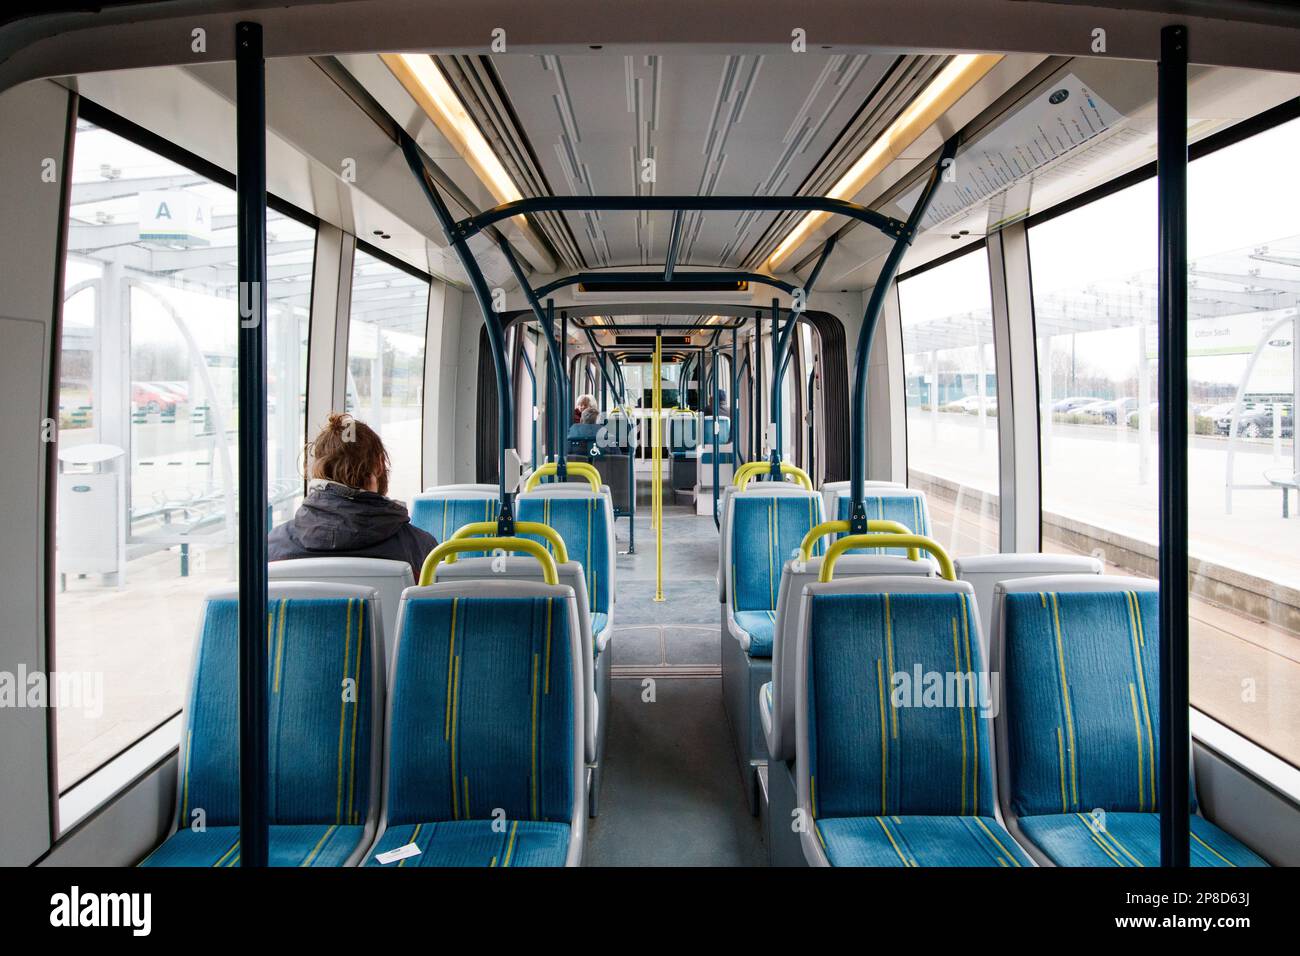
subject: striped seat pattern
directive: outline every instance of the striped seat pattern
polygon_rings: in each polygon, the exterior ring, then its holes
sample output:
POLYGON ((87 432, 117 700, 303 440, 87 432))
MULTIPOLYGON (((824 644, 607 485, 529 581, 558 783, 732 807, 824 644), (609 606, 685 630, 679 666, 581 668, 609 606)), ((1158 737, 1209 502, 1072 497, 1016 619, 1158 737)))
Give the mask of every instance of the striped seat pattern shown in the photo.
MULTIPOLYGON (((587 496, 543 497, 521 497, 518 502, 518 520, 544 523, 554 529, 564 542, 570 559, 582 565, 587 590, 590 613, 609 617, 614 563, 609 544, 609 533, 603 501, 595 494, 587 496)), ((553 553, 553 546, 540 536, 524 535, 541 544, 553 553)), ((600 631, 593 616, 593 637, 600 631)))
MULTIPOLYGON (((811 493, 805 496, 795 495, 768 496, 739 494, 734 497, 731 521, 731 587, 731 612, 736 622, 750 637, 749 656, 759 658, 771 658, 775 615, 783 567, 786 561, 796 555, 805 535, 822 520, 821 496, 811 493)), ((822 541, 814 546, 813 555, 822 554, 822 541)))
MULTIPOLYGON (((899 522, 916 534, 928 536, 932 533, 927 501, 923 493, 900 488, 893 493, 864 497, 864 506, 868 520, 890 520, 899 522)), ((837 496, 837 520, 849 520, 851 516, 852 502, 850 495, 846 493, 837 496)), ((891 548, 856 548, 845 553, 854 554, 886 554, 907 556, 907 549, 891 548)))
POLYGON ((991 721, 987 683, 980 687, 984 666, 972 600, 963 592, 922 593, 836 593, 812 596, 806 657, 809 785, 816 833, 831 865, 914 866, 1021 866, 1031 862, 995 817, 991 757, 991 721), (928 675, 937 675, 939 693, 927 695, 933 688, 928 675))
MULTIPOLYGON (((422 493, 413 497, 410 513, 412 524, 432 534, 439 543, 450 539, 457 529, 469 523, 497 520, 500 501, 494 496, 474 496, 463 493, 457 494, 422 493)), ((484 556, 482 553, 469 552, 462 556, 471 557, 484 556)))
MULTIPOLYGON (((1004 678, 1006 685, 1009 804, 1022 831, 1058 865, 1158 865, 1159 856, 1158 784, 1159 748, 1158 596, 1155 591, 1017 592, 1004 595, 1004 678)), ((1209 822, 1193 816, 1191 839, 1194 865, 1263 865, 1263 861, 1209 822)))
MULTIPOLYGON (((273 865, 339 865, 356 849, 376 794, 370 793, 373 694, 377 693, 371 667, 372 624, 365 600, 345 598, 271 599, 267 635, 270 741, 268 782, 271 861, 273 865)), ((183 743, 177 832, 143 862, 150 866, 197 866, 232 865, 238 860, 239 760, 238 604, 231 599, 206 602, 183 743)))
POLYGON ((560 597, 430 597, 407 599, 390 694, 390 736, 384 833, 367 862, 376 866, 375 853, 413 842, 423 845, 419 865, 551 865, 563 865, 574 804, 574 711, 567 603, 560 597))

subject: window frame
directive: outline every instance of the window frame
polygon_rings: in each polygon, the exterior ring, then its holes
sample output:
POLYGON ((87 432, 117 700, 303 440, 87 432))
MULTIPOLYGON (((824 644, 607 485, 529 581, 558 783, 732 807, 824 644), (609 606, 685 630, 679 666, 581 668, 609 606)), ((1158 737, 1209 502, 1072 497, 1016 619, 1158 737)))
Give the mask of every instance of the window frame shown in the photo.
MULTIPOLYGON (((141 763, 153 765, 180 748, 179 718, 184 712, 184 705, 160 718, 140 736, 111 754, 81 777, 65 786, 59 775, 57 712, 51 707, 47 727, 48 794, 53 846, 129 787, 138 777, 141 763)), ((79 120, 83 120, 233 192, 236 175, 82 95, 72 101, 65 166, 70 171, 79 120)), ((45 573, 49 582, 57 581, 57 497, 53 485, 47 494, 45 530, 45 573)), ((44 651, 50 672, 57 668, 57 592, 53 586, 44 589, 45 617, 44 651)), ((51 407, 57 407, 59 355, 63 344, 63 296, 61 282, 54 298, 55 319, 51 343, 51 407)), ((318 237, 322 224, 320 218, 268 192, 267 207, 312 230, 318 237)), ((67 237, 73 189, 69 171, 60 202, 60 243, 57 252, 60 279, 67 259, 67 237)), ((314 280, 316 272, 313 260, 307 331, 311 334, 311 306, 317 291, 314 280)), ((310 378, 303 382, 310 396, 310 378)), ((188 683, 193 676, 187 671, 184 680, 188 683)), ((306 411, 302 421, 306 429, 306 411)))

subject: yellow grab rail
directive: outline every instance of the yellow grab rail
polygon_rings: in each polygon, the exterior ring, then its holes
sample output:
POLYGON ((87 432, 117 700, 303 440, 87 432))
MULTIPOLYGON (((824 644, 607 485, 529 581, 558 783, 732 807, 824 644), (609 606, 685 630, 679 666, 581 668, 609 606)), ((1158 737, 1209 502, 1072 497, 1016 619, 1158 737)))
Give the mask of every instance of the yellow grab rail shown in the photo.
MULTIPOLYGON (((563 540, 555 529, 545 523, 526 521, 516 521, 515 531, 520 534, 534 534, 544 538, 553 546, 556 563, 563 564, 569 561, 567 549, 563 540)), ((487 521, 467 524, 457 529, 448 540, 458 540, 479 536, 495 536, 498 526, 496 521, 487 521)), ((457 555, 453 554, 447 558, 447 563, 454 563, 457 555)))
POLYGON ((435 567, 451 554, 472 551, 489 551, 500 550, 528 554, 534 557, 541 563, 544 583, 551 585, 559 584, 555 559, 539 542, 515 537, 494 537, 452 539, 439 544, 426 558, 422 566, 418 586, 433 584, 435 567))
MULTIPOLYGON (((599 494, 601 487, 601 478, 599 473, 593 465, 583 462, 571 462, 566 464, 567 471, 571 474, 586 478, 592 486, 592 491, 599 494)), ((558 462, 546 462, 533 471, 527 480, 524 490, 531 491, 536 487, 542 477, 557 474, 558 462)))
POLYGON ((839 557, 849 550, 855 548, 895 547, 917 548, 929 552, 939 564, 941 577, 951 581, 956 581, 954 564, 946 551, 935 541, 923 535, 885 533, 881 534, 850 535, 838 540, 831 545, 824 558, 818 580, 823 583, 832 580, 834 566, 839 557))
MULTIPOLYGON (((811 559, 813 545, 822 538, 830 534, 848 532, 851 526, 848 520, 825 521, 811 529, 803 539, 800 546, 800 557, 805 563, 811 559)), ((867 532, 879 533, 884 532, 911 535, 912 530, 899 522, 882 519, 872 519, 867 522, 867 532)), ((914 561, 919 559, 919 550, 915 547, 909 547, 907 557, 914 561)))
MULTIPOLYGON (((770 471, 771 466, 769 462, 750 462, 740 466, 735 473, 733 480, 735 485, 742 491, 756 475, 770 471)), ((793 465, 782 461, 779 466, 781 473, 793 476, 798 484, 806 490, 813 491, 813 486, 811 480, 805 471, 793 465)))

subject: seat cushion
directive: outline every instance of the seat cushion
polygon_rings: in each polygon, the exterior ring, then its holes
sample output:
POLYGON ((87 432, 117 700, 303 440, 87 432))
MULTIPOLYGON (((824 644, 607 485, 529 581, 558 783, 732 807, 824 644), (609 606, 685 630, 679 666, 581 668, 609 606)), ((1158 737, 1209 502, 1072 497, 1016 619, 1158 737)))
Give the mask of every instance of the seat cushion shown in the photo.
POLYGON ((995 818, 984 816, 890 816, 848 817, 817 820, 816 826, 828 859, 832 866, 885 867, 923 867, 950 866, 973 867, 1008 867, 1033 866, 1031 860, 995 818))
MULTIPOLYGON (((1039 815, 1019 818, 1016 822, 1024 834, 1058 866, 1160 866, 1159 817, 1158 813, 1107 811, 1096 815, 1081 813, 1039 815)), ((1228 834, 1204 818, 1194 815, 1191 819, 1191 861, 1193 866, 1267 866, 1267 863, 1228 834)))
POLYGON ((609 614, 602 612, 593 612, 590 616, 593 641, 593 654, 598 655, 608 641, 609 635, 604 633, 609 625, 609 614))
MULTIPOLYGON (((365 829, 359 825, 308 825, 272 825, 269 829, 268 862, 271 867, 330 867, 343 865, 358 848, 365 829)), ((139 865, 149 867, 231 867, 240 865, 239 826, 208 827, 201 832, 183 828, 174 834, 139 865)))
POLYGON ((527 867, 564 866, 567 858, 570 828, 568 824, 549 822, 508 821, 494 830, 492 820, 460 821, 410 824, 388 828, 366 860, 366 866, 447 867, 527 867), (387 864, 377 863, 376 855, 404 846, 414 842, 421 850, 420 854, 387 864))
POLYGON ((773 683, 769 681, 761 686, 759 696, 759 713, 765 736, 770 736, 772 730, 773 712, 773 683))
POLYGON ((733 615, 737 625, 749 636, 748 652, 751 657, 768 658, 772 657, 773 638, 775 626, 775 615, 773 611, 765 610, 737 611, 733 615))

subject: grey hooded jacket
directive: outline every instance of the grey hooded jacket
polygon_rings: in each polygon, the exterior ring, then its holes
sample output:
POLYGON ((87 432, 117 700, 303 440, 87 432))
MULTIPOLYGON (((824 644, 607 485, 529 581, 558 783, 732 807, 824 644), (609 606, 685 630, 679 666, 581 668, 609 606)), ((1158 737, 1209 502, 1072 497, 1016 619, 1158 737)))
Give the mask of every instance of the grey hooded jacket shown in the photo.
POLYGON ((269 561, 311 557, 344 556, 381 558, 405 561, 410 564, 417 581, 425 558, 438 544, 432 535, 412 525, 407 509, 402 502, 336 482, 314 479, 309 483, 307 496, 293 517, 270 532, 268 543, 269 561))

